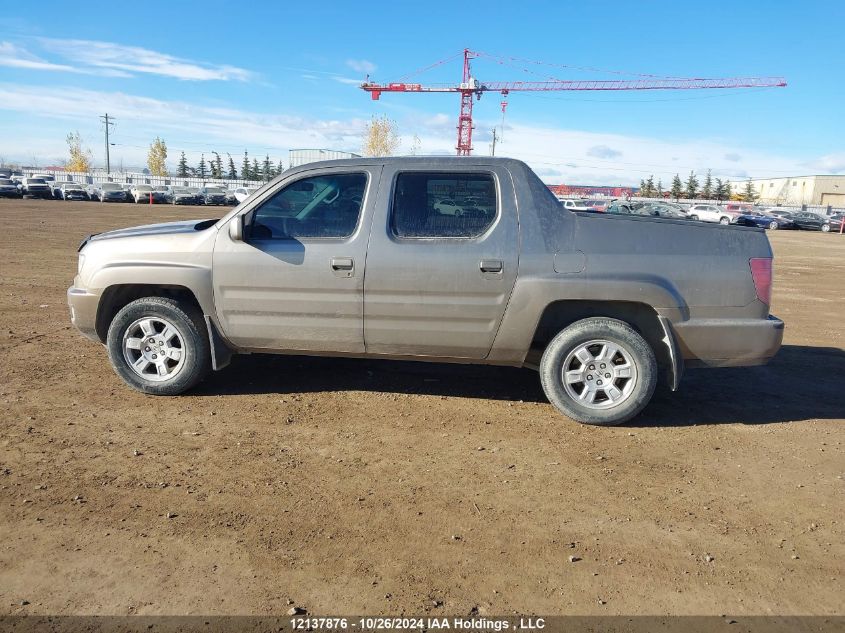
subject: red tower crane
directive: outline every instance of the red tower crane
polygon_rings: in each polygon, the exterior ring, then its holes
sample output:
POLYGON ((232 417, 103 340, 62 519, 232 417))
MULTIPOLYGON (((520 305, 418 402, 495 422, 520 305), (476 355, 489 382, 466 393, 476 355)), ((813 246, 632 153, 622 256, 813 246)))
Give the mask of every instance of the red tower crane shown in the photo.
MULTIPOLYGON (((471 155, 473 122, 472 123, 473 96, 477 100, 486 92, 499 92, 504 98, 501 104, 503 113, 507 105, 507 94, 516 91, 602 91, 647 90, 786 87, 786 80, 781 77, 703 78, 660 78, 646 75, 634 80, 569 80, 490 82, 481 82, 472 76, 470 60, 483 54, 463 49, 463 74, 460 84, 454 85, 408 83, 402 82, 380 84, 367 81, 359 87, 370 93, 373 100, 378 100, 383 92, 436 93, 459 93, 461 100, 457 131, 457 155, 471 155)), ((429 67, 433 67, 453 58, 448 58, 429 67)))

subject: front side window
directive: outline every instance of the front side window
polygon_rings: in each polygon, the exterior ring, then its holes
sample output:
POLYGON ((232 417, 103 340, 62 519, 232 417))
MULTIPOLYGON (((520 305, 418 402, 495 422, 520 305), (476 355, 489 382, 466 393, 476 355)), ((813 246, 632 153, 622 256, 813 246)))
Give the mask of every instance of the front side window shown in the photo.
POLYGON ((363 173, 338 173, 321 175, 296 181, 281 189, 254 211, 250 227, 250 237, 254 239, 347 238, 355 232, 360 216, 368 177, 363 173))
POLYGON ((400 238, 419 238, 446 237, 471 238, 479 236, 491 227, 497 216, 497 201, 495 181, 491 173, 449 173, 407 172, 397 175, 392 207, 391 226, 393 234, 400 238))

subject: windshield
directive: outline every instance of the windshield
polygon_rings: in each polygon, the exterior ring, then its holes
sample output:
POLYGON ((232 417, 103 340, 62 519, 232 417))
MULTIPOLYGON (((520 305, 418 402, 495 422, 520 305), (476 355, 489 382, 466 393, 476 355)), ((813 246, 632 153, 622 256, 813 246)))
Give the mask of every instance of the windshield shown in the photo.
POLYGON ((148 185, 138 185, 135 187, 136 191, 143 192, 149 192, 153 191, 152 187, 148 185))
POLYGON ((206 188, 206 192, 210 194, 220 194, 224 193, 223 189, 221 188, 210 187, 206 188))
POLYGON ((174 187, 172 190, 173 193, 177 194, 190 193, 189 189, 184 187, 174 187))
POLYGON ((62 185, 62 189, 81 189, 81 186, 75 183, 67 183, 62 185))
POLYGON ((116 190, 120 190, 121 188, 119 184, 115 183, 104 183, 100 186, 102 190, 109 190, 107 191, 116 190))
POLYGON ((0 179, 0 185, 12 185, 14 184, 11 180, 7 179, 0 179))
POLYGON ((46 184, 46 183, 43 179, 39 178, 30 178, 26 180, 27 184, 46 184))

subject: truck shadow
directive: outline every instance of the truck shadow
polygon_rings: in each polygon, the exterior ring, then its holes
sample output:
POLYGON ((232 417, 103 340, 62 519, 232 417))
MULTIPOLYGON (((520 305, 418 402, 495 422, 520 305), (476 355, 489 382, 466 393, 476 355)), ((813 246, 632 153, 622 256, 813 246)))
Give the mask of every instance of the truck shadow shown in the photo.
MULTIPOLYGON (((845 419, 845 353, 842 349, 786 345, 768 365, 759 367, 691 370, 686 373, 677 393, 660 388, 645 411, 626 426, 683 426, 734 423, 760 424, 818 419, 845 419)), ((359 391, 546 403, 536 371, 503 367, 399 361, 295 356, 252 355, 235 357, 230 367, 211 376, 192 393, 199 396, 270 393, 285 394, 318 392, 359 391)))

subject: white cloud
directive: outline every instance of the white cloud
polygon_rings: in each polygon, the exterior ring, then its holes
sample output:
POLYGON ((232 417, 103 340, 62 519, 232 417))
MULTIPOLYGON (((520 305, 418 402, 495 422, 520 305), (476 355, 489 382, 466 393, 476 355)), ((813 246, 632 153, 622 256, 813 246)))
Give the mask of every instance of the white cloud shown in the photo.
POLYGON ((836 174, 845 173, 845 153, 837 153, 822 156, 815 160, 806 163, 807 167, 817 172, 836 174))
POLYGON ((605 145, 599 145, 591 147, 587 150, 587 154, 590 156, 603 159, 614 158, 621 156, 622 152, 609 147, 605 145))
POLYGON ((116 76, 129 77, 127 73, 121 71, 105 69, 99 70, 81 68, 64 64, 57 64, 43 59, 34 55, 25 49, 8 42, 0 42, 0 66, 19 68, 29 70, 65 72, 80 74, 95 74, 103 76, 116 76))
POLYGON ((339 76, 335 76, 331 78, 340 83, 358 86, 362 83, 360 79, 356 79, 339 76))
POLYGON ((357 72, 364 74, 373 74, 377 68, 375 64, 367 60, 347 59, 346 63, 350 68, 357 72))
POLYGON ((202 81, 216 80, 225 81, 248 81, 254 76, 250 71, 230 65, 214 65, 182 59, 166 54, 139 47, 127 46, 109 42, 70 39, 38 38, 43 48, 84 67, 91 67, 127 73, 145 73, 171 77, 183 80, 202 81))

